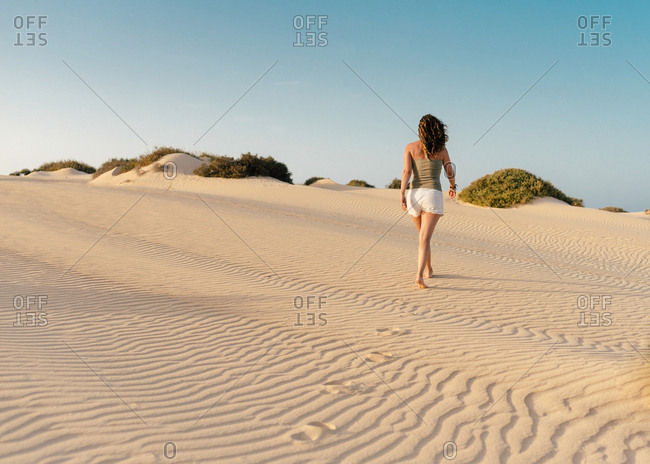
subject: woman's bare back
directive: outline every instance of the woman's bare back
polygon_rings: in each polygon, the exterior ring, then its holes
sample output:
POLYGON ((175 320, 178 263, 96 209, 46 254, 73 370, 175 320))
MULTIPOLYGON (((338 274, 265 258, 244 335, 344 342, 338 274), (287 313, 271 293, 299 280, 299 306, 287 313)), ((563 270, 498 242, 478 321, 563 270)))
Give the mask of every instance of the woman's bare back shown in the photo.
MULTIPOLYGON (((426 159, 427 157, 425 152, 421 141, 419 140, 407 144, 407 149, 410 153, 411 157, 414 159, 426 159)), ((428 159, 443 159, 446 148, 443 148, 442 150, 428 159)))

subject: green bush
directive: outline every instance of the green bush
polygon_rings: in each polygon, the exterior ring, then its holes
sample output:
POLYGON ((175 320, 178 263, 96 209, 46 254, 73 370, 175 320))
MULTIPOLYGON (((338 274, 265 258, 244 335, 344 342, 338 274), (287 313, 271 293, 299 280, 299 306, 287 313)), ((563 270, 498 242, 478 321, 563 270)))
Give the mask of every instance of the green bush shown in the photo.
POLYGON ((134 169, 136 160, 135 158, 130 159, 120 158, 112 158, 104 163, 97 169, 92 178, 96 178, 104 173, 112 170, 117 167, 121 167, 120 172, 124 172, 134 169))
POLYGON ((353 179, 346 185, 350 186, 363 187, 371 188, 375 188, 374 186, 369 184, 364 180, 353 179))
POLYGON ((27 175, 31 173, 31 171, 30 170, 25 168, 20 171, 16 171, 9 174, 11 176, 16 176, 27 175))
POLYGON ((45 163, 33 171, 56 171, 60 169, 67 168, 72 168, 77 170, 83 172, 91 174, 97 170, 95 168, 85 163, 70 159, 69 159, 45 163))
POLYGON ((608 207, 599 208, 600 210, 617 213, 622 213, 627 212, 627 211, 619 207, 610 206, 606 206, 608 207))
POLYGON ((391 189, 401 189, 401 179, 397 178, 394 178, 391 182, 391 183, 386 186, 386 188, 391 189))
POLYGON ((152 152, 142 155, 136 160, 135 164, 132 169, 138 167, 144 167, 149 165, 157 161, 161 158, 167 155, 175 153, 183 153, 194 157, 195 158, 199 159, 199 157, 193 154, 177 148, 169 147, 153 147, 156 148, 152 152))
POLYGON ((236 164, 234 158, 227 156, 218 156, 213 158, 211 162, 202 165, 196 169, 195 168, 194 174, 206 177, 218 177, 237 178, 244 177, 243 172, 236 164))
POLYGON ((229 156, 212 156, 212 161, 201 166, 194 171, 194 174, 201 176, 208 177, 239 178, 258 176, 272 177, 284 182, 292 184, 292 175, 285 164, 277 161, 272 156, 260 157, 257 155, 253 155, 249 152, 241 155, 239 159, 235 159, 229 156))
POLYGON ((536 197, 544 197, 548 196, 556 198, 573 206, 583 206, 582 199, 573 198, 566 195, 547 181, 541 179, 531 173, 521 169, 510 168, 500 170, 476 180, 460 192, 458 196, 462 201, 481 206, 504 208, 526 203, 536 197))
POLYGON ((650 215, 650 209, 646 209, 645 212, 646 215, 650 215))
POLYGON ((311 177, 304 182, 304 185, 308 186, 317 181, 325 178, 321 177, 313 176, 315 177, 311 177))
POLYGON ((201 152, 201 153, 197 155, 198 159, 205 161, 205 158, 208 158, 209 160, 213 160, 218 157, 217 155, 208 153, 206 152, 201 152))

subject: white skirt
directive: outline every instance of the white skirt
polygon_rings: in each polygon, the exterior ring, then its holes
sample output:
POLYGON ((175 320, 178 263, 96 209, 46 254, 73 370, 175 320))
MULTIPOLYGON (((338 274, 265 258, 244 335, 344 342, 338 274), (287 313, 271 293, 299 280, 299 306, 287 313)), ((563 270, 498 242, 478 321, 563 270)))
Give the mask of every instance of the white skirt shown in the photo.
POLYGON ((416 217, 420 216, 422 212, 427 212, 440 215, 444 215, 443 196, 442 192, 439 190, 428 188, 416 188, 408 190, 406 196, 407 210, 412 216, 416 217))

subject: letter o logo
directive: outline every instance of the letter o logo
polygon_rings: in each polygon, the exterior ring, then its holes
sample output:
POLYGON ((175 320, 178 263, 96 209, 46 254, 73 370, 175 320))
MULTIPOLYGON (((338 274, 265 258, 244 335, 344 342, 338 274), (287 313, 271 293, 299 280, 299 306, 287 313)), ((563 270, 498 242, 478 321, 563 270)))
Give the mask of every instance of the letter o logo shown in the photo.
POLYGON ((18 295, 14 297, 13 302, 13 306, 15 310, 19 310, 23 309, 24 305, 24 298, 22 295, 18 295), (19 301, 20 302, 18 306, 17 301, 19 301))
POLYGON ((443 449, 443 455, 446 459, 450 460, 454 459, 457 455, 457 447, 454 441, 449 441, 444 444, 443 449))
POLYGON ((176 178, 177 174, 177 168, 176 163, 169 161, 164 164, 163 169, 163 174, 164 178, 168 180, 172 180, 176 178))
POLYGON ((586 309, 588 306, 588 302, 589 300, 587 296, 585 295, 580 295, 577 299, 577 307, 582 310, 586 309))
POLYGON ((586 29, 588 25, 588 19, 587 17, 583 15, 584 16, 579 16, 577 19, 578 28, 581 29, 586 29))
POLYGON ((164 444, 163 450, 163 454, 166 459, 174 459, 176 456, 176 450, 177 452, 176 446, 174 442, 169 441, 164 444))

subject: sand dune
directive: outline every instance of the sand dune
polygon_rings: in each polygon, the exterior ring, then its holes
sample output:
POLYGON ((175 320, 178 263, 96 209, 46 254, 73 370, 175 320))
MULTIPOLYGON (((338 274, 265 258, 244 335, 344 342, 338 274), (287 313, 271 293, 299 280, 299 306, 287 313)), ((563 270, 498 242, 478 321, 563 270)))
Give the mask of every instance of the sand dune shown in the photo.
POLYGON ((342 191, 359 189, 363 189, 366 187, 361 187, 351 186, 340 184, 330 179, 320 179, 310 184, 311 187, 315 187, 333 190, 338 191, 342 191))
POLYGON ((548 198, 507 210, 472 207, 445 198, 446 213, 432 239, 435 275, 426 291, 414 287, 416 229, 399 208, 396 190, 337 188, 338 184, 290 185, 271 179, 205 179, 190 174, 201 161, 177 153, 160 162, 174 161, 178 174, 171 180, 151 167, 123 174, 109 173, 82 183, 53 172, 60 182, 39 182, 43 176, 0 177, 0 250, 5 314, 0 329, 0 431, 3 463, 260 463, 446 463, 650 463, 650 344, 648 243, 650 222, 644 217, 571 207, 548 198), (12 307, 29 297, 48 296, 41 309, 12 307), (18 312, 23 326, 15 326, 18 312))
POLYGON ((89 181, 92 177, 92 175, 87 173, 76 170, 72 168, 65 168, 55 171, 35 171, 25 176, 31 179, 52 180, 73 180, 85 182, 89 181))

